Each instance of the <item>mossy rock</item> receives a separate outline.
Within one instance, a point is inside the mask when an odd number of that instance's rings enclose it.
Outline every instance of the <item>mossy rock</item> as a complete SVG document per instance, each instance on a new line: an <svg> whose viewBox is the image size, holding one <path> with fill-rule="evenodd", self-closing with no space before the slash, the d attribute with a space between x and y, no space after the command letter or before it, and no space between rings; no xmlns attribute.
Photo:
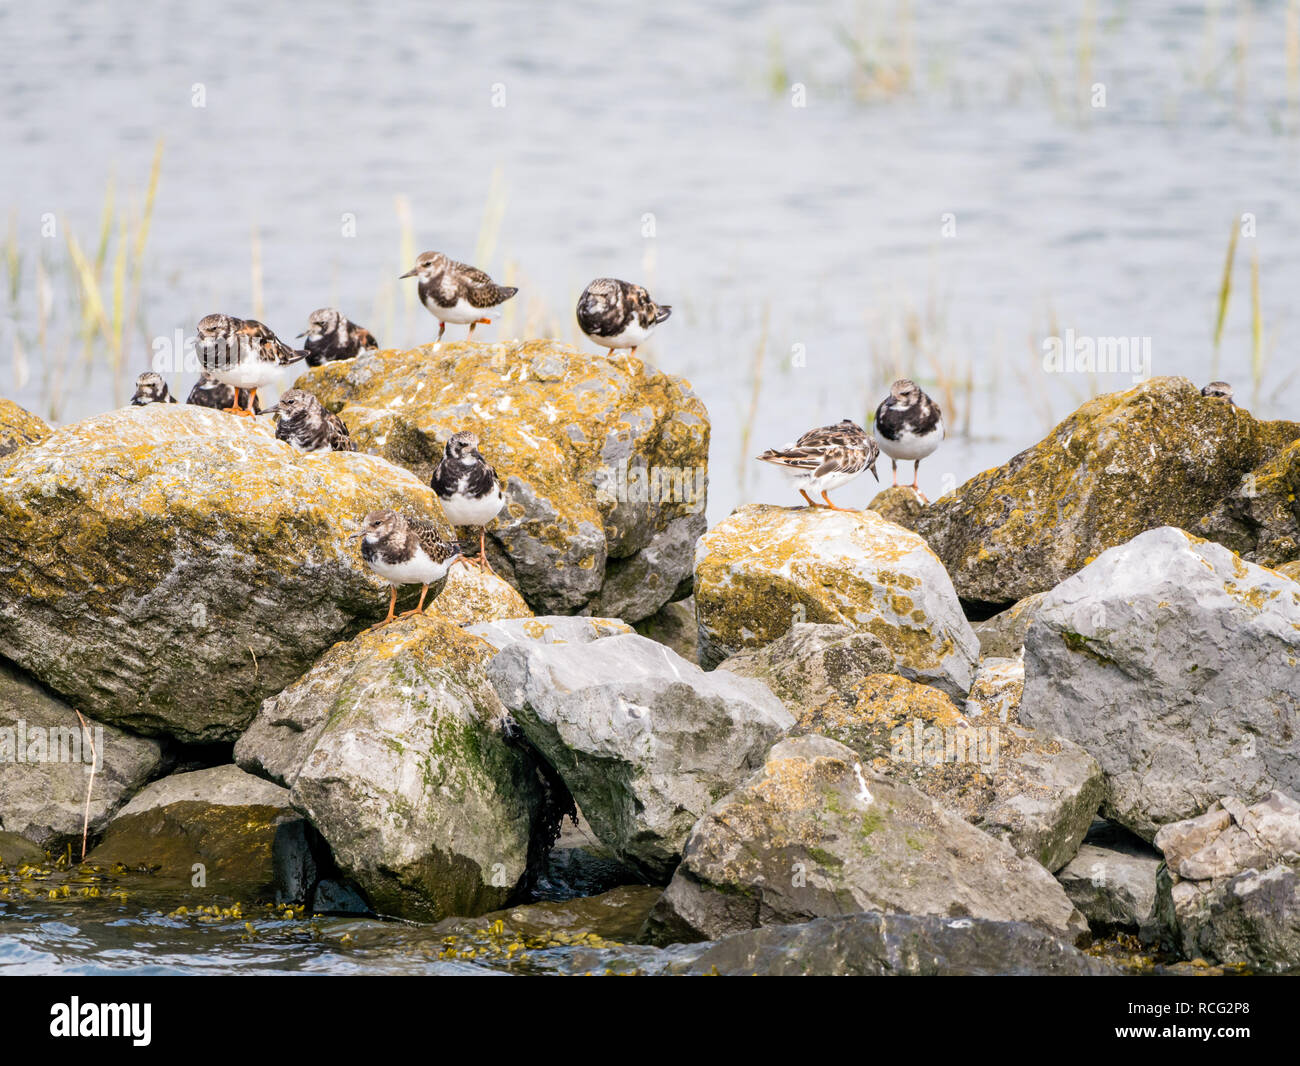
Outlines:
<svg viewBox="0 0 1300 1066"><path fill-rule="evenodd" d="M0 458L7 456L25 446L38 442L48 436L53 430L42 420L11 401L0 398Z"/></svg>
<svg viewBox="0 0 1300 1066"><path fill-rule="evenodd" d="M1100 396L1084 404L1040 442L999 467L976 476L920 514L918 529L942 559L962 600L975 604L1003 606L1052 588L1107 549L1125 543L1144 530L1167 525L1199 532L1202 520L1241 488L1251 473L1267 466L1300 436L1300 423L1260 421L1241 408L1205 396L1186 378L1158 377L1126 391Z"/></svg>
<svg viewBox="0 0 1300 1066"><path fill-rule="evenodd" d="M1247 476L1240 485L1191 531L1223 544L1248 561L1275 568L1291 562L1300 562L1300 439L1278 456Z"/></svg>
<svg viewBox="0 0 1300 1066"><path fill-rule="evenodd" d="M338 452L303 454L273 437L270 423L186 405L133 406L61 428L0 462L0 653L96 719L149 735L168 735L190 742L232 741L244 730L261 701L302 675L322 651L380 617L387 604L386 586L366 568L349 534L366 511L387 506L441 519L437 499L414 475L375 456Z"/></svg>
<svg viewBox="0 0 1300 1066"><path fill-rule="evenodd" d="M462 627L508 619L533 617L533 613L514 587L497 575L482 571L472 565L457 565L452 567L439 594L426 609L426 613L434 614Z"/></svg>
<svg viewBox="0 0 1300 1066"><path fill-rule="evenodd" d="M856 512L750 505L739 508L700 539L696 552L695 599L702 664L709 668L738 652L772 643L800 622L842 624L875 635L893 657L896 671L962 697L969 686L978 656L978 642L961 610L952 584L936 556L918 535L893 524L871 510Z"/></svg>
<svg viewBox="0 0 1300 1066"><path fill-rule="evenodd" d="M315 368L296 381L344 419L361 450L387 457L427 482L451 433L473 429L504 484L506 507L489 528L489 557L538 614L578 613L584 610L637 621L690 592L691 545L704 528L709 423L706 409L684 380L646 368L638 360L616 361L554 342L541 340L503 344L449 343L405 351L385 350Z"/></svg>
<svg viewBox="0 0 1300 1066"><path fill-rule="evenodd" d="M529 747L512 736L503 708L482 669L492 647L444 619L428 614L399 621L334 647L302 680L268 703L236 750L237 760L253 772L291 782L291 800L327 841L341 870L363 890L377 913L422 921L478 915L519 901L540 869L564 808L546 793L540 766Z"/></svg>

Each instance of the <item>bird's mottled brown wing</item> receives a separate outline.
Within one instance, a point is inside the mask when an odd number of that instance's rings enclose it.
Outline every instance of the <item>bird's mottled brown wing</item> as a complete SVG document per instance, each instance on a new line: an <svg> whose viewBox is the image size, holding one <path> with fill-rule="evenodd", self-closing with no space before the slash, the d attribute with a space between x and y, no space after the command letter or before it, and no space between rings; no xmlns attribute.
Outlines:
<svg viewBox="0 0 1300 1066"><path fill-rule="evenodd" d="M335 413L325 412L325 419L327 442L330 448L335 451L357 451L356 446L350 437L346 424Z"/></svg>
<svg viewBox="0 0 1300 1066"><path fill-rule="evenodd" d="M798 446L782 450L770 449L756 457L760 460L791 469L806 470L815 470L824 462L826 455L825 449L818 447L810 448Z"/></svg>
<svg viewBox="0 0 1300 1066"><path fill-rule="evenodd" d="M858 474L869 464L871 457L868 450L857 447L847 447L839 445L833 445L824 450L822 463L815 469L814 476L820 478L833 473Z"/></svg>
<svg viewBox="0 0 1300 1066"><path fill-rule="evenodd" d="M412 532L416 536L425 552L436 562L444 562L460 554L460 547L453 542L444 541L441 537L441 532L437 523L431 519L407 514L403 516Z"/></svg>

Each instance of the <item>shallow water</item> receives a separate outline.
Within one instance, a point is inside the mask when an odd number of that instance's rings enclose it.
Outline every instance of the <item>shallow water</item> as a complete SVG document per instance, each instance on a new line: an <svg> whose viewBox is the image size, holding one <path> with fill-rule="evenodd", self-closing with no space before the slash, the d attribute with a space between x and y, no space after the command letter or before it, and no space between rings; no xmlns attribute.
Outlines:
<svg viewBox="0 0 1300 1066"><path fill-rule="evenodd" d="M1045 374L1041 339L1056 334L1150 338L1152 371L1210 378L1216 304L1229 230L1239 212L1254 213L1257 237L1241 239L1218 370L1261 415L1296 414L1289 295L1297 286L1296 87L1285 71L1284 6L1184 4L949 3L607 5L599 12L496 1L462 15L407 3L285 17L248 2L227 4L218 23L198 9L106 9L60 2L0 10L13 59L0 69L3 203L13 213L24 279L0 329L0 393L69 420L113 405L115 392L99 351L87 376L79 347L40 354L34 282L36 252L62 262L66 229L92 249L109 174L122 201L139 202L156 138L167 141L144 274L143 319L125 367L131 377L148 362L150 338L186 329L212 309L251 315L251 232L259 232L266 321L291 336L314 307L333 302L394 345L431 340L433 319L411 303L394 197L410 198L415 243L474 260L521 286L512 320L483 332L490 338L532 329L574 340L571 306L584 283L602 273L640 279L677 310L646 352L662 368L689 376L709 406L714 426L710 511L714 521L743 499L787 500L780 476L743 457L846 415L864 420L898 372L919 376L946 406L952 437L921 471L930 496L1021 450L1089 394L1127 386L1132 374ZM846 32L864 43L876 70L912 64L911 89L859 99ZM1249 257L1259 253L1264 352L1272 362L1251 396ZM74 335L67 270L51 269L50 336ZM865 503L876 485L861 481L843 491L845 504ZM39 237L44 212L65 226L56 239ZM1094 83L1105 84L1105 108L1090 107ZM753 400L755 356L762 349L762 384ZM341 236L344 214L355 216L356 236ZM943 214L954 215L955 236L941 235ZM13 366L15 332L28 366ZM500 209L497 231L482 219Z"/></svg>

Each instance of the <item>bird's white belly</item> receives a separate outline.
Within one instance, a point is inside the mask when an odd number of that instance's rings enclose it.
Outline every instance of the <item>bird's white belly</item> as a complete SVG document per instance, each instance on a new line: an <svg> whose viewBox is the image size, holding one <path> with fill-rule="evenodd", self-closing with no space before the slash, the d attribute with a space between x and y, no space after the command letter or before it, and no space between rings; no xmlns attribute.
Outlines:
<svg viewBox="0 0 1300 1066"><path fill-rule="evenodd" d="M278 364L257 360L241 362L211 371L214 378L223 383L241 389L249 389L262 388L276 383L281 379L286 368Z"/></svg>
<svg viewBox="0 0 1300 1066"><path fill-rule="evenodd" d="M439 499L449 523L455 526L466 526L481 527L489 523L501 510L503 503L503 495L499 488L479 500L457 493L447 499Z"/></svg>
<svg viewBox="0 0 1300 1066"><path fill-rule="evenodd" d="M811 470L787 470L790 481L795 488L814 493L829 492L846 484L858 476L862 472L852 473L836 470L820 477L815 476L815 472Z"/></svg>
<svg viewBox="0 0 1300 1066"><path fill-rule="evenodd" d="M451 324L467 324L475 322L483 318L495 318L500 313L498 308L476 308L463 298L458 299L457 303L451 307L444 307L440 305L430 296L425 301L425 305L430 312L441 321Z"/></svg>
<svg viewBox="0 0 1300 1066"><path fill-rule="evenodd" d="M601 336L589 335L590 339L596 343L611 349L640 346L647 340L653 330L653 326L643 328L635 317L626 329L615 336Z"/></svg>
<svg viewBox="0 0 1300 1066"><path fill-rule="evenodd" d="M897 439L891 441L878 434L876 438L881 451L895 460L918 460L926 457L933 453L942 441L944 433L942 420L929 433L918 435L906 431Z"/></svg>
<svg viewBox="0 0 1300 1066"><path fill-rule="evenodd" d="M395 585L414 584L432 584L442 579L446 575L450 562L437 563L422 552L410 560L394 564L377 559L368 563L371 569L381 577Z"/></svg>

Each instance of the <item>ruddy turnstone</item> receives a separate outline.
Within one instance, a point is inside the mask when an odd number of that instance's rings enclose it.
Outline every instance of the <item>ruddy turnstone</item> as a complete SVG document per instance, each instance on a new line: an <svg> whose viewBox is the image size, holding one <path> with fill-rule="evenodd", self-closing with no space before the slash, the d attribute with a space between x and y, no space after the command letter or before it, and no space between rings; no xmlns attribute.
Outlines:
<svg viewBox="0 0 1300 1066"><path fill-rule="evenodd" d="M495 471L478 450L479 438L472 431L461 431L452 435L447 442L443 456L432 474L431 486L438 497L449 522L456 527L478 527L480 534L480 553L476 564L492 572L485 550L485 527L501 510L504 500L500 481Z"/></svg>
<svg viewBox="0 0 1300 1066"><path fill-rule="evenodd" d="M351 440L347 427L337 415L326 410L317 397L306 391L291 388L282 393L278 401L266 412L278 415L276 438L286 442L303 452L311 452L319 450L356 451L356 444Z"/></svg>
<svg viewBox="0 0 1300 1066"><path fill-rule="evenodd" d="M251 407L254 414L262 414L261 401L253 398L251 404L247 389L238 390L217 380L211 373L203 371L199 380L191 390L187 398L187 404L223 410L236 406Z"/></svg>
<svg viewBox="0 0 1300 1066"><path fill-rule="evenodd" d="M1201 389L1201 395L1208 397L1212 397L1226 399L1229 404L1235 405L1233 388L1229 383L1221 381L1215 381L1208 384Z"/></svg>
<svg viewBox="0 0 1300 1066"><path fill-rule="evenodd" d="M586 336L596 343L613 351L619 348L630 348L629 359L648 338L656 326L666 320L671 314L671 305L657 305L643 287L616 279L602 278L590 283L579 298L576 311L578 324Z"/></svg>
<svg viewBox="0 0 1300 1066"><path fill-rule="evenodd" d="M385 625L399 617L407 617L422 613L429 586L443 580L454 563L463 559L459 544L439 539L437 524L429 519L398 513L390 508L369 513L363 520L361 528L352 538L361 540L361 556L371 570L391 584L391 596L387 617L371 629ZM423 585L418 607L394 616L398 587L416 583Z"/></svg>
<svg viewBox="0 0 1300 1066"><path fill-rule="evenodd" d="M243 391L255 402L257 390L278 381L289 367L304 358L304 354L293 349L282 341L265 325L255 320L241 320L222 313L205 316L198 324L198 353L203 368L219 381ZM252 416L253 409L239 406L237 394L235 406L225 409L233 413Z"/></svg>
<svg viewBox="0 0 1300 1066"><path fill-rule="evenodd" d="M414 267L400 278L419 277L419 299L440 322L438 337L439 342L448 323L469 325L468 337L472 338L476 324L491 324L495 309L515 295L518 288L498 285L484 271L452 260L439 252L424 252L418 258Z"/></svg>
<svg viewBox="0 0 1300 1066"><path fill-rule="evenodd" d="M167 384L161 375L155 372L146 372L139 375L136 380L136 387L130 405L143 406L155 403L173 403L177 402L170 392Z"/></svg>
<svg viewBox="0 0 1300 1066"><path fill-rule="evenodd" d="M841 487L868 468L879 481L875 466L879 451L873 438L849 418L836 424L812 430L784 448L767 450L756 458L781 467L810 506L844 511L851 510L834 505L827 494L831 490ZM809 491L820 492L826 504L819 504L808 495Z"/></svg>
<svg viewBox="0 0 1300 1066"><path fill-rule="evenodd" d="M369 331L354 323L332 308L323 308L315 311L309 316L308 329L298 336L305 339L306 362L315 367L326 362L354 358L364 350L378 348L378 343Z"/></svg>
<svg viewBox="0 0 1300 1066"><path fill-rule="evenodd" d="M897 486L897 465L900 460L914 460L914 480L911 486L923 502L929 503L919 487L919 462L934 452L945 437L945 429L940 408L911 380L901 379L893 383L889 396L878 406L875 417L874 431L880 450L890 457L893 469L893 486Z"/></svg>

